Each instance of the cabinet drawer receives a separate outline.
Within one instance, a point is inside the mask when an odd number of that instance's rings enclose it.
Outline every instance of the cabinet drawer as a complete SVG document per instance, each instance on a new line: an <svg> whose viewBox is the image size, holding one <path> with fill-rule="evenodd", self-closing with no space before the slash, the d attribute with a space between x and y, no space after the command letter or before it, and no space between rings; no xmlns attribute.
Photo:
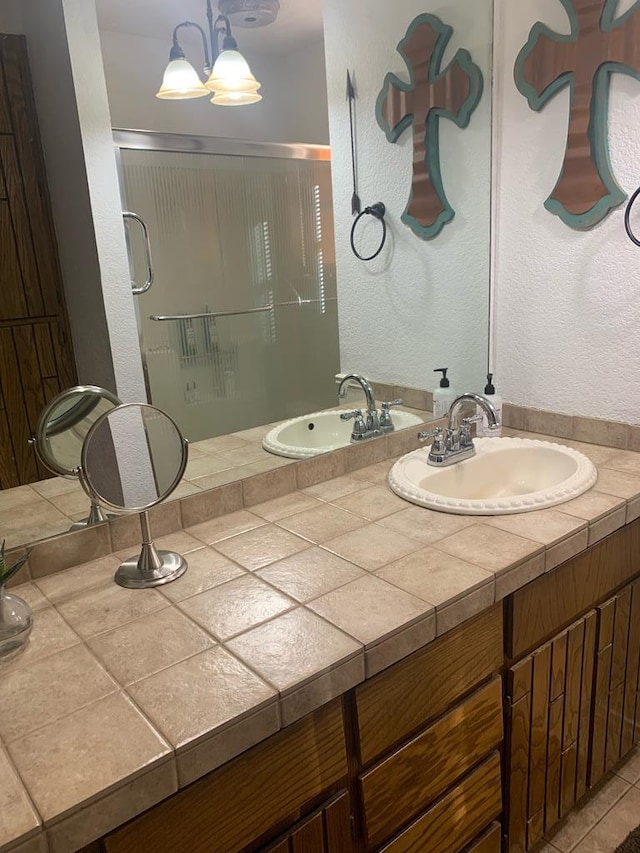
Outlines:
<svg viewBox="0 0 640 853"><path fill-rule="evenodd" d="M501 825L498 823L493 823L489 829L478 839L474 842L466 849L465 853L500 853L501 849Z"/></svg>
<svg viewBox="0 0 640 853"><path fill-rule="evenodd" d="M499 816L502 808L500 758L499 753L493 753L488 760L467 777L404 831L383 848L384 853L459 853L491 822Z"/></svg>
<svg viewBox="0 0 640 853"><path fill-rule="evenodd" d="M347 776L347 763L341 701L337 700L270 738L192 785L107 837L105 843L106 853L137 853L142 850L152 850L156 853L174 853L179 850L187 850L191 853L235 853L274 829L272 836L286 828L281 824L288 820L292 823L300 817L296 812Z"/></svg>
<svg viewBox="0 0 640 853"><path fill-rule="evenodd" d="M360 777L360 783L368 845L373 847L385 841L410 819L423 810L502 742L503 733L502 698L501 678L498 677L413 739L407 744Z"/></svg>
<svg viewBox="0 0 640 853"><path fill-rule="evenodd" d="M400 663L356 688L359 748L362 763L367 764L441 715L465 694L500 670L503 663L503 630L502 607L498 605L437 640Z"/></svg>

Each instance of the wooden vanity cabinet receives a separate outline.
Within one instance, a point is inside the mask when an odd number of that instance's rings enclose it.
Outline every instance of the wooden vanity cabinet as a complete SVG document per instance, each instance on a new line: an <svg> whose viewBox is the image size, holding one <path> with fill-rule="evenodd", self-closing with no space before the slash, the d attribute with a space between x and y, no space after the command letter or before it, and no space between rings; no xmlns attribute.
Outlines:
<svg viewBox="0 0 640 853"><path fill-rule="evenodd" d="M515 593L507 602L507 649L513 657L506 674L505 823L508 853L523 853L536 845L604 775L640 741L639 675L640 667L640 580L632 579L640 574L640 522L636 521Z"/></svg>

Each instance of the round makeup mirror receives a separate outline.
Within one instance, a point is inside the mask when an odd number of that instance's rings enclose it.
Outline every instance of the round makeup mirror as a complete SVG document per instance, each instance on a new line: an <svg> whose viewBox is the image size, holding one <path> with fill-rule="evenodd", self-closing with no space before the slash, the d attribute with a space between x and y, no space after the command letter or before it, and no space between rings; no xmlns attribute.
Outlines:
<svg viewBox="0 0 640 853"><path fill-rule="evenodd" d="M125 404L106 412L91 426L82 447L80 471L80 479L89 496L99 504L122 513L141 513L142 540L142 553L125 561L116 572L115 580L120 585L129 588L142 588L158 586L178 578L186 571L187 563L181 555L171 552L157 550L152 542L148 510L165 500L177 487L184 473L188 457L188 445L175 422L163 411L147 404Z"/></svg>
<svg viewBox="0 0 640 853"><path fill-rule="evenodd" d="M56 475L68 479L78 479L78 469L80 468L82 447L86 436L93 425L102 415L120 405L120 401L114 394L99 386L86 385L69 388L54 398L44 409L39 419L35 436L30 441L43 465ZM87 518L73 524L71 529L78 529L106 521L107 517L99 506L93 502Z"/></svg>

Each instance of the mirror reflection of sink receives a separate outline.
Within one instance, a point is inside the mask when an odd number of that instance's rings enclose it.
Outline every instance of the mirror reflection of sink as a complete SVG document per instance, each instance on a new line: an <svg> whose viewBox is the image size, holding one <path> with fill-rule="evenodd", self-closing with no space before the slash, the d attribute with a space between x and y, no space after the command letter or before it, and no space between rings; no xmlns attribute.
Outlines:
<svg viewBox="0 0 640 853"><path fill-rule="evenodd" d="M447 467L432 467L427 464L428 449L422 449L404 456L391 468L388 482L395 493L413 503L435 510L458 514L479 515L513 514L545 508L563 503L576 497L591 488L597 480L597 470L588 458L574 449L558 444L536 440L513 438L481 438L475 440L476 456Z"/></svg>
<svg viewBox="0 0 640 853"><path fill-rule="evenodd" d="M297 459L305 459L341 448L350 444L350 439L353 428L353 421L341 421L339 411L325 411L299 417L285 422L272 429L265 437L262 444L264 449L276 455ZM413 414L395 409L391 415L396 430L423 424L423 419Z"/></svg>

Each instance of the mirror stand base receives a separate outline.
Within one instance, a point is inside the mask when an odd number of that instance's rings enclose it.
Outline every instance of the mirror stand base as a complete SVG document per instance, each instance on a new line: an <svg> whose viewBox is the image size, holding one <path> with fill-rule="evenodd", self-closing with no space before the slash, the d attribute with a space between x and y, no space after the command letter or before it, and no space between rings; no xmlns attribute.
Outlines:
<svg viewBox="0 0 640 853"><path fill-rule="evenodd" d="M152 543L147 543L142 545L142 551L139 557L134 556L122 563L116 572L115 577L116 583L123 587L133 589L151 588L165 584L175 580L184 574L188 566L186 560L177 553L165 551L157 551Z"/></svg>
<svg viewBox="0 0 640 853"><path fill-rule="evenodd" d="M70 527L70 531L74 531L79 530L105 522L116 517L115 515L105 513L104 510L98 505L92 502L89 516L75 523Z"/></svg>

